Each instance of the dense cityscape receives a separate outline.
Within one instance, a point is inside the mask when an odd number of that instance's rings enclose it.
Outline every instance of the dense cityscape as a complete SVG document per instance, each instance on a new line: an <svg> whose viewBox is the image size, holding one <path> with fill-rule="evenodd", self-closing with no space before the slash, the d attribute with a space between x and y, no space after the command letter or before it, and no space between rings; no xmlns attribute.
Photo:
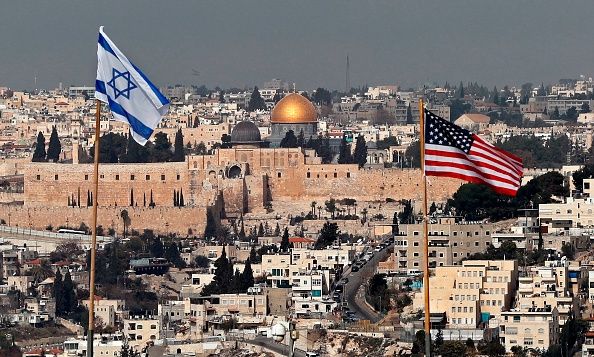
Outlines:
<svg viewBox="0 0 594 357"><path fill-rule="evenodd" d="M50 4L3 4L0 73L0 356L227 357L375 357L386 356L500 357L594 357L594 83L588 37L582 27L591 4L568 6L543 0L541 6L525 3L420 3L413 8L404 2L353 4L331 0L313 5L271 2L230 4L113 2L68 4L68 11L56 0ZM549 14L568 10L563 26L550 26Z"/></svg>
<svg viewBox="0 0 594 357"><path fill-rule="evenodd" d="M591 161L594 80L582 78L549 85L533 84L489 90L473 82L404 90L393 84L341 92L319 88L307 92L277 78L247 90L176 86L162 87L172 106L150 143L142 147L129 137L127 125L113 120L106 109L101 121L97 272L95 354L146 353L150 355L202 355L260 350L283 354L287 341L274 339L292 323L297 334L295 352L340 355L355 347L361 355L417 354L423 352L421 214L419 189L419 99L424 98L428 109L520 156L525 164L523 184L515 198L498 195L485 186L442 177L429 180L429 256L432 336L443 356L474 348L474 353L491 355L538 353L556 355L560 349L586 355L594 349L589 329L592 312L590 241L594 204L591 197L594 170ZM0 89L2 120L2 295L3 345L34 355L76 356L85 353L89 294L88 256L91 230L94 87L74 87L26 92L4 87Z"/></svg>

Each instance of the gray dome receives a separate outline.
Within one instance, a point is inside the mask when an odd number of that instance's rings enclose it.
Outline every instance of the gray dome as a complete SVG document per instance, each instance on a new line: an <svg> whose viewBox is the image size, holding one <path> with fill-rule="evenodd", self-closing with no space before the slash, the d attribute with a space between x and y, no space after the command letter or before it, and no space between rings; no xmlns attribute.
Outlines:
<svg viewBox="0 0 594 357"><path fill-rule="evenodd" d="M249 121L241 121L235 125L231 133L231 143L253 143L261 141L261 137L260 132L257 126L253 122Z"/></svg>

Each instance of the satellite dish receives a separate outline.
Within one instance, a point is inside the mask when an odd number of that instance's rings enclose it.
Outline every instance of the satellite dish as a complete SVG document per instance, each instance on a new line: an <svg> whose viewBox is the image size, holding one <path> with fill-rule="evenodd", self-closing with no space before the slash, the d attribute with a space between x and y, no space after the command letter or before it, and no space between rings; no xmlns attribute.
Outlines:
<svg viewBox="0 0 594 357"><path fill-rule="evenodd" d="M277 342L282 342L286 334L286 328L283 324L279 323L275 324L277 325L272 326L272 338Z"/></svg>

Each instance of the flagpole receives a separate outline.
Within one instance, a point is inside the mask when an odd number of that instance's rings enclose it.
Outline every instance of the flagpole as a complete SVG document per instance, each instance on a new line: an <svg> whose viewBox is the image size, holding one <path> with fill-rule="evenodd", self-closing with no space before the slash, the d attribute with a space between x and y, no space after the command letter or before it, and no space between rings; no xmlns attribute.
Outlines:
<svg viewBox="0 0 594 357"><path fill-rule="evenodd" d="M95 286L95 269L96 247L97 217L98 195L98 178L99 156L100 126L101 102L96 99L95 127L94 160L93 204L92 215L92 238L90 254L90 267L89 300L88 325L87 342L87 357L93 357L94 322L94 308Z"/></svg>
<svg viewBox="0 0 594 357"><path fill-rule="evenodd" d="M425 321L424 320L425 342L425 353L426 357L431 357L431 335L430 331L431 327L430 320L429 278L429 255L428 220L428 205L427 182L425 171L425 124L423 100L422 97L419 101L420 134L420 161L422 177L423 195L423 224L424 228L423 243L424 266L423 275L424 299Z"/></svg>

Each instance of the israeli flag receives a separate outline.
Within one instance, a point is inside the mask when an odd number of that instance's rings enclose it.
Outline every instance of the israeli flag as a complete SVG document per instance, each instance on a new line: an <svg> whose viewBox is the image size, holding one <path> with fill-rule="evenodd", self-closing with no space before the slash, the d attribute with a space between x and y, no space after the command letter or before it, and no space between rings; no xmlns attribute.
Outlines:
<svg viewBox="0 0 594 357"><path fill-rule="evenodd" d="M169 101L141 71L133 64L125 56L106 35L103 31L103 25L99 30L98 48L97 52L98 62L95 98L103 102L107 103L116 120L128 123L133 137L139 144L144 145L169 109Z"/></svg>

